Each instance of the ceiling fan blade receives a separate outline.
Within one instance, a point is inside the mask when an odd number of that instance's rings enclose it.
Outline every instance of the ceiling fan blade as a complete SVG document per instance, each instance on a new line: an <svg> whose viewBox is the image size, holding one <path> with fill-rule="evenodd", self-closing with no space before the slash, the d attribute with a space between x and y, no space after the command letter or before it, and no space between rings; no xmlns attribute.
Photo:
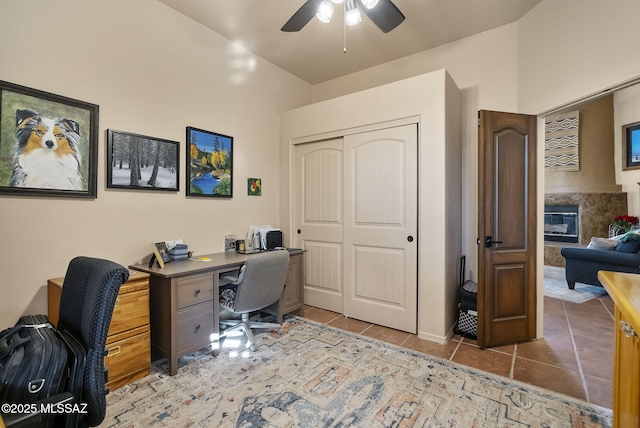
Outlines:
<svg viewBox="0 0 640 428"><path fill-rule="evenodd" d="M301 30L315 15L322 0L307 0L300 8L297 12L293 14L291 18L287 21L281 29L281 31L286 32L296 32Z"/></svg>
<svg viewBox="0 0 640 428"><path fill-rule="evenodd" d="M386 33L394 29L404 21L405 17L399 9L393 4L391 0L379 0L378 4L372 9L368 9L362 2L362 0L358 0L358 4L360 8L367 16L382 32Z"/></svg>

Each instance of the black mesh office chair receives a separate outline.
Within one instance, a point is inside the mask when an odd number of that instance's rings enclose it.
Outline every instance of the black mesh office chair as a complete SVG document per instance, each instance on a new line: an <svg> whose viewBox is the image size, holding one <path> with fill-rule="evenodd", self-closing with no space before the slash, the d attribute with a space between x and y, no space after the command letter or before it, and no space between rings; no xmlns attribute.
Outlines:
<svg viewBox="0 0 640 428"><path fill-rule="evenodd" d="M71 260L65 275L60 302L58 329L71 348L70 356L75 354L75 360L70 359L69 378L67 382L66 393L48 398L49 402L87 403L85 414L73 413L66 415L65 420L56 420L55 426L76 427L96 426L102 422L106 414L107 375L104 364L107 335L117 296L121 285L128 280L129 271L120 265L107 260L80 256ZM41 427L40 414L28 415L3 415L6 427Z"/></svg>
<svg viewBox="0 0 640 428"><path fill-rule="evenodd" d="M285 250L277 250L251 256L242 268L237 278L226 278L231 283L228 289L221 291L220 304L221 308L220 323L229 327L222 333L222 337L226 337L233 331L239 330L244 332L248 339L246 346L253 349L254 338L251 329L268 328L279 328L280 324L249 321L250 312L258 311L268 307L277 302L281 297L286 279L289 261L289 252ZM241 316L241 320L224 318Z"/></svg>

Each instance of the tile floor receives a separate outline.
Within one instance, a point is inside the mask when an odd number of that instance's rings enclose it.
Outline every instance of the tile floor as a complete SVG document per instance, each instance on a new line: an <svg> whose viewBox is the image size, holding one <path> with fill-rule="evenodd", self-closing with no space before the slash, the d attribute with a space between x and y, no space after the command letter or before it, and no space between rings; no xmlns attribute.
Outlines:
<svg viewBox="0 0 640 428"><path fill-rule="evenodd" d="M420 339L415 335L357 320L346 318L337 313L305 305L304 317L312 320L435 356L557 392L608 408L612 406L612 388L614 336L613 301L606 295L581 304L576 304L545 297L544 338L528 342L482 350L477 346L476 341L456 335L447 344L442 345Z"/></svg>

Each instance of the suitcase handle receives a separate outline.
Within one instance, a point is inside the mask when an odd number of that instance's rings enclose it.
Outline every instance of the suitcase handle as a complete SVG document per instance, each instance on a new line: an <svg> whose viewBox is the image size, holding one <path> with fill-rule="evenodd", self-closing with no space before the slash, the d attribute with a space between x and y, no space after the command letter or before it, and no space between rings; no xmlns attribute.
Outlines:
<svg viewBox="0 0 640 428"><path fill-rule="evenodd" d="M466 256L464 255L462 255L460 259L460 277L459 275L460 281L459 285L460 287L464 284L465 280L465 272Z"/></svg>
<svg viewBox="0 0 640 428"><path fill-rule="evenodd" d="M10 345L9 340L20 330L24 327L21 325L17 325L9 329L8 329L0 340L0 359L4 359L13 352L15 348L29 341L30 339L29 337L14 339Z"/></svg>

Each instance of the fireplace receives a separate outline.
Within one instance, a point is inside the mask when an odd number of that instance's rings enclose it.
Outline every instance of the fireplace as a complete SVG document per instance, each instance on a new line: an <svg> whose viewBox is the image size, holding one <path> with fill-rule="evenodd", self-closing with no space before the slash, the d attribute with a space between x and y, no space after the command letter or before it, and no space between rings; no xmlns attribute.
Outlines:
<svg viewBox="0 0 640 428"><path fill-rule="evenodd" d="M579 236L578 205L545 205L544 222L544 237L545 241L550 241L574 243L579 243Z"/></svg>

